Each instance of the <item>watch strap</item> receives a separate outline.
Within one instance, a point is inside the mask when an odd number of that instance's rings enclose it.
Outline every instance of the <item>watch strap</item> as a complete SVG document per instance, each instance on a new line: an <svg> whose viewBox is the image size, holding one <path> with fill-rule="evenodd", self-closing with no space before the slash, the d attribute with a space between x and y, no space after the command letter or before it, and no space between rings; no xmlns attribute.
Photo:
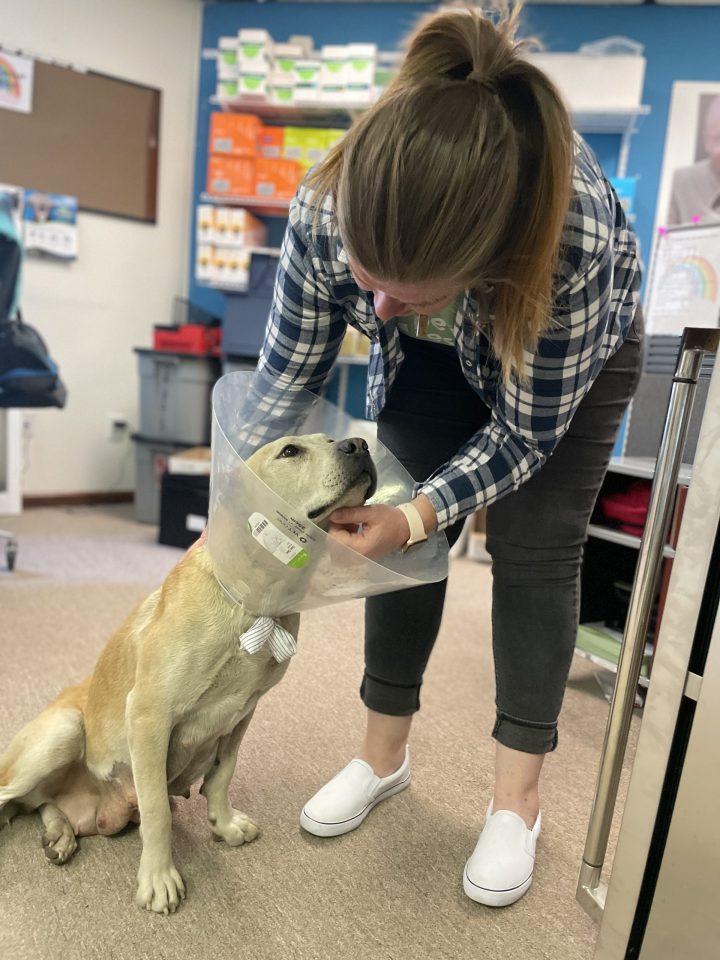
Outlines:
<svg viewBox="0 0 720 960"><path fill-rule="evenodd" d="M427 540L427 535L422 517L416 506L411 501L397 505L398 509L402 510L405 515L409 525L410 531L410 536L404 545L403 551L416 544Z"/></svg>

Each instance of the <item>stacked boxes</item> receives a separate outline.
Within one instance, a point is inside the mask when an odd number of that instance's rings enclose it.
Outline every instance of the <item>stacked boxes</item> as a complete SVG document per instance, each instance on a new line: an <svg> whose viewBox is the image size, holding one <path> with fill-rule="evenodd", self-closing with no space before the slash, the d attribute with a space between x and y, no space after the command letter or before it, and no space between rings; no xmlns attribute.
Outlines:
<svg viewBox="0 0 720 960"><path fill-rule="evenodd" d="M280 128L266 127L255 115L239 113L214 113L211 115L207 183L207 192L216 196L237 197L261 197L268 199L289 200L294 196L302 175L301 167L283 155L284 136Z"/></svg>
<svg viewBox="0 0 720 960"><path fill-rule="evenodd" d="M246 248L266 246L267 240L267 227L245 209L202 204L196 208L196 260L195 273L197 281L205 284L233 287L241 290L247 288L250 266L250 254Z"/></svg>
<svg viewBox="0 0 720 960"><path fill-rule="evenodd" d="M256 29L241 29L236 37L220 37L217 58L217 95L220 100L255 99L282 104L324 104L333 105L370 103L375 97L378 53L376 44L362 43L323 46L319 54L312 54L312 37L291 37L289 41L274 43L268 31Z"/></svg>
<svg viewBox="0 0 720 960"><path fill-rule="evenodd" d="M322 129L306 127L286 127L284 133L283 156L298 163L304 174L323 159L329 151L342 137L346 131L334 129Z"/></svg>

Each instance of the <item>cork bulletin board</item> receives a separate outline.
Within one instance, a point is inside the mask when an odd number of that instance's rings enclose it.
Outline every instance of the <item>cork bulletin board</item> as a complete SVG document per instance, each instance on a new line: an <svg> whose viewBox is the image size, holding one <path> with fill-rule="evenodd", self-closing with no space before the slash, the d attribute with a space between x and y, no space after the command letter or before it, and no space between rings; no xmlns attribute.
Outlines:
<svg viewBox="0 0 720 960"><path fill-rule="evenodd" d="M157 221L157 205L160 90L97 73L35 60L32 111L26 114L0 108L0 181L32 189L77 196L80 209L150 222Z"/></svg>

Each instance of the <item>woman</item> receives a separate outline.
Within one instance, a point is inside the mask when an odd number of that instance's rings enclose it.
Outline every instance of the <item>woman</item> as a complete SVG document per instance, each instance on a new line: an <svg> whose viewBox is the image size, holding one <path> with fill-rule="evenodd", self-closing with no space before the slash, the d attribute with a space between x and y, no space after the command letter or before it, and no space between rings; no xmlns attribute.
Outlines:
<svg viewBox="0 0 720 960"><path fill-rule="evenodd" d="M418 541L430 530L444 530L452 544L469 513L488 505L487 546L493 561L493 640L497 687L495 790L480 839L464 870L464 890L472 899L492 906L513 903L530 887L540 816L538 785L544 755L557 745L557 723L578 626L579 571L587 524L608 463L618 426L636 384L640 360L638 292L640 280L635 241L611 187L584 142L573 134L566 110L550 80L521 57L514 36L519 7L494 22L476 10L454 9L428 16L411 38L399 76L302 186L291 208L270 321L258 369L260 380L282 387L290 404L296 388L320 389L337 356L348 323L371 338L367 413L378 420L379 436L418 481L412 504L337 511L332 533L367 556L378 557ZM408 740L425 667L439 628L446 583L370 598L366 604L366 666L360 694L367 708L367 731L354 760L304 806L300 824L318 837L342 834L357 827L375 805L410 783Z"/></svg>

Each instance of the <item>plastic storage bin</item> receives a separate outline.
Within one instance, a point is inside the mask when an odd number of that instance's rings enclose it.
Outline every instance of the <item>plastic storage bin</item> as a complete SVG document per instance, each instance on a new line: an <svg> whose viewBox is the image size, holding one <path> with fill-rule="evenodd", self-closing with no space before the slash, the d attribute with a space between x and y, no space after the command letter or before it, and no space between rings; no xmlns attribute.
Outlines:
<svg viewBox="0 0 720 960"><path fill-rule="evenodd" d="M211 397L213 385L220 375L220 362L214 358L136 348L139 365L140 391L140 433L143 437L169 441L189 446L206 445L210 442Z"/></svg>
<svg viewBox="0 0 720 960"><path fill-rule="evenodd" d="M188 447L186 443L163 442L156 439L134 434L132 438L135 444L136 471L135 488L135 517L140 522L158 524L160 515L160 494L162 477L166 470L168 457Z"/></svg>
<svg viewBox="0 0 720 960"><path fill-rule="evenodd" d="M199 537L207 522L209 506L209 476L164 473L160 481L160 508L158 542L166 545L186 548L192 545Z"/></svg>
<svg viewBox="0 0 720 960"><path fill-rule="evenodd" d="M258 357L263 341L272 300L278 261L277 257L263 254L253 254L251 260L249 284L247 293L230 294L226 295L226 307L224 319L222 344L224 353L238 357Z"/></svg>

